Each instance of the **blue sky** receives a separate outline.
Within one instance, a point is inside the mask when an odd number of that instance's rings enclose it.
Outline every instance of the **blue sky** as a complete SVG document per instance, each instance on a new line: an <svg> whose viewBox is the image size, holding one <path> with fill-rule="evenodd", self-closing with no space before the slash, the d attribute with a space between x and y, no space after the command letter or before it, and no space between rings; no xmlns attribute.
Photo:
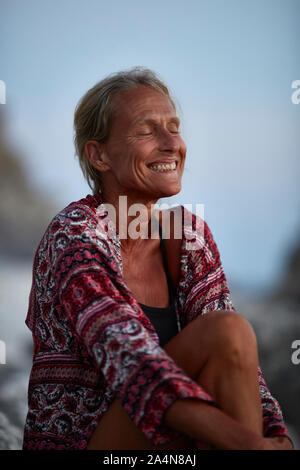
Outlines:
<svg viewBox="0 0 300 470"><path fill-rule="evenodd" d="M7 90L5 112L7 119L7 140L20 154L33 187L42 190L62 208L70 202L81 198L90 192L74 156L72 122L75 105L86 90L109 73L138 65L146 66L157 72L168 85L180 104L183 133L188 149L182 192L169 202L205 204L205 218L212 230L220 250L225 271L229 280L257 290L268 287L279 277L288 249L300 232L300 201L299 192L300 106L291 102L291 82L300 78L299 39L300 0L223 0L151 1L146 4L135 0L105 2L90 0L83 1L71 0L2 0L0 27L0 79L5 81Z"/></svg>

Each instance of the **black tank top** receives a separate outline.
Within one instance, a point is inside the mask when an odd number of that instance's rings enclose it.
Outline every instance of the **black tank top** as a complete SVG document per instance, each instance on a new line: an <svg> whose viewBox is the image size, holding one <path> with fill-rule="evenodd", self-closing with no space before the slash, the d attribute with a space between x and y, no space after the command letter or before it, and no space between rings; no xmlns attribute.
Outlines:
<svg viewBox="0 0 300 470"><path fill-rule="evenodd" d="M179 331L177 321L172 284L170 276L168 269L167 260L167 256L163 238L162 237L162 230L159 224L160 246L162 251L163 259L164 266L167 278L168 287L169 295L169 306L164 308L148 306L141 303L139 303L140 306L149 319L153 325L158 335L159 339L159 343L161 347L162 347L172 339Z"/></svg>

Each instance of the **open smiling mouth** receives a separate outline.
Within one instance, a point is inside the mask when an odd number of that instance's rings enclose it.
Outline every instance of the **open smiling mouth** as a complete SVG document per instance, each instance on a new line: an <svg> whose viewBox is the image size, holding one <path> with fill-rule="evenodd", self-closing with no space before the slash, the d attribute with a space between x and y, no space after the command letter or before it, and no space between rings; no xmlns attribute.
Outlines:
<svg viewBox="0 0 300 470"><path fill-rule="evenodd" d="M171 163L155 163L148 165L148 168L154 171L159 172L171 172L175 170L177 165L175 161Z"/></svg>

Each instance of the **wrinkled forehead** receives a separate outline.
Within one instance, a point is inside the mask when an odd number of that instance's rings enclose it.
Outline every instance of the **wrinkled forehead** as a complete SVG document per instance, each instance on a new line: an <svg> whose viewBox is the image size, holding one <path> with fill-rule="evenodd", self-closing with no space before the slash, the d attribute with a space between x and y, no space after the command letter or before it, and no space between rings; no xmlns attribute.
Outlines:
<svg viewBox="0 0 300 470"><path fill-rule="evenodd" d="M135 88L119 92L114 98L114 113L115 117L122 115L127 119L133 122L145 119L154 119L162 115L173 117L177 116L177 111L169 97L162 92L147 86L140 86Z"/></svg>

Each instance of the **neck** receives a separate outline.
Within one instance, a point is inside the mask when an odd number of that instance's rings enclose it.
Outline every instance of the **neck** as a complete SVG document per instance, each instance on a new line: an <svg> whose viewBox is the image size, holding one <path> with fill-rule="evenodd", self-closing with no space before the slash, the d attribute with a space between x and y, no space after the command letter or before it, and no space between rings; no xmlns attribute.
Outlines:
<svg viewBox="0 0 300 470"><path fill-rule="evenodd" d="M107 205L109 204L115 214L116 230L121 240L122 249L129 251L134 248L144 245L145 241L150 238L159 238L157 222L159 219L158 210L153 207L157 202L159 198L147 198L143 195L131 194L124 194L104 191L101 193L102 197L102 202Z"/></svg>

